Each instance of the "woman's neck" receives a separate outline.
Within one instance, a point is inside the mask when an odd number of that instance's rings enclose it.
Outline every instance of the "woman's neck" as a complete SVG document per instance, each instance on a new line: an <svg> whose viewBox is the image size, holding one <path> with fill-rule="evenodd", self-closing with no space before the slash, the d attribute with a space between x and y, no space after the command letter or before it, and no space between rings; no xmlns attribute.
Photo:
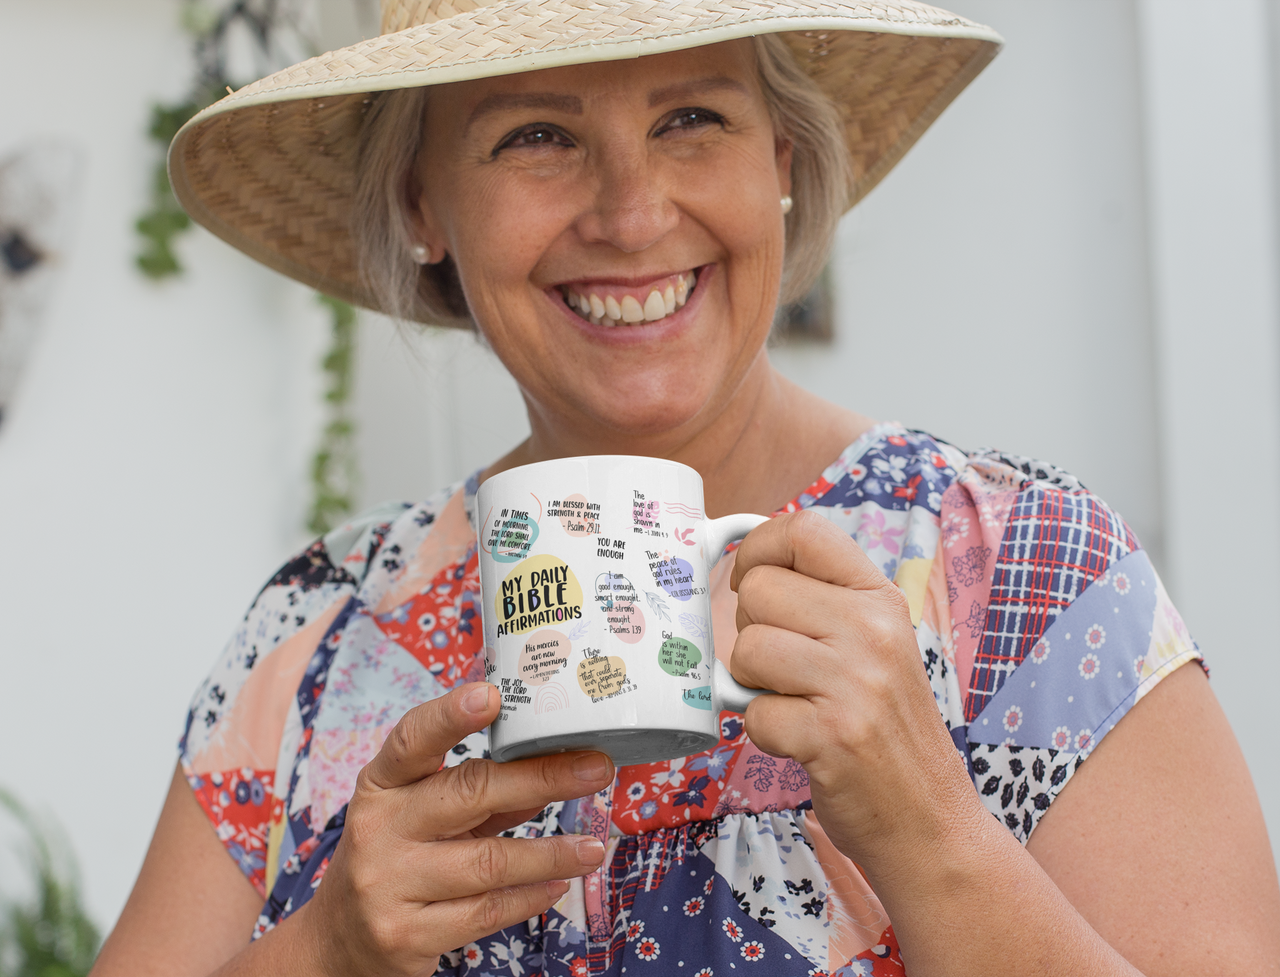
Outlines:
<svg viewBox="0 0 1280 977"><path fill-rule="evenodd" d="M531 437L484 472L486 478L508 468L554 458L593 453L626 453L668 458L693 467L703 476L707 514L713 517L733 512L771 513L812 483L846 446L875 423L870 419L820 399L782 377L763 354L725 407L709 422L691 432L683 430L652 435L610 437L603 443L598 439L567 439L562 432L575 429L558 418L543 417L534 405L530 404Z"/></svg>

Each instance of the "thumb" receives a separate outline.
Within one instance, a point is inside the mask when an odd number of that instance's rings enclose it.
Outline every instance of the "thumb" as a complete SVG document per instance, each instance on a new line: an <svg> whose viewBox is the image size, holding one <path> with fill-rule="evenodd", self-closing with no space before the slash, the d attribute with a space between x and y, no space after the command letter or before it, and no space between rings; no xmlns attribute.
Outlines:
<svg viewBox="0 0 1280 977"><path fill-rule="evenodd" d="M480 682L463 685L444 696L418 705L405 714L390 733L379 752L363 771L365 782L371 787L389 789L415 783L438 771L446 753L466 736L485 728L496 717L500 700L497 689L492 684Z"/></svg>

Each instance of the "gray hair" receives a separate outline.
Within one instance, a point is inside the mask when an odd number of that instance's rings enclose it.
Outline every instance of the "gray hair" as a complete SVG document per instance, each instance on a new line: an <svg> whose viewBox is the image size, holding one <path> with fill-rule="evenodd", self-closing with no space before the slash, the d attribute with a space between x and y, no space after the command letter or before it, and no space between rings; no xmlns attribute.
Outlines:
<svg viewBox="0 0 1280 977"><path fill-rule="evenodd" d="M354 202L354 235L362 284L383 311L396 318L452 327L475 328L451 255L435 265L419 265L413 258L406 214L410 173L421 148L429 87L388 91L374 96L361 131ZM793 302L807 292L826 263L836 226L847 205L851 168L843 122L834 104L801 67L779 35L770 34L752 37L762 89L776 134L792 143L792 210L786 219L786 244L780 302Z"/></svg>

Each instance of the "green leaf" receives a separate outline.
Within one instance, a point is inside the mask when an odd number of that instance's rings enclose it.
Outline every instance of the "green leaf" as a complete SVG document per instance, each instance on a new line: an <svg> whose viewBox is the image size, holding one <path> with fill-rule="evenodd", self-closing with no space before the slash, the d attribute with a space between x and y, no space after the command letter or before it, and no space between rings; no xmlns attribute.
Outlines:
<svg viewBox="0 0 1280 977"><path fill-rule="evenodd" d="M183 211L169 211L157 210L148 213L138 219L135 226L139 233L148 238L166 242L179 232L186 229L190 226L190 219Z"/></svg>
<svg viewBox="0 0 1280 977"><path fill-rule="evenodd" d="M148 277L157 280L181 274L182 268L176 257L168 247L161 243L149 248L135 257L136 266Z"/></svg>
<svg viewBox="0 0 1280 977"><path fill-rule="evenodd" d="M164 105L157 103L152 105L150 126L148 132L152 139L162 144L166 150L169 144L182 126L197 113L200 107L195 101L188 101L173 105Z"/></svg>
<svg viewBox="0 0 1280 977"><path fill-rule="evenodd" d="M355 455L355 423L349 412L354 362L356 312L348 303L320 294L316 299L330 311L330 346L320 363L329 380L324 399L328 407L328 417L312 460L312 500L307 520L308 529L318 534L328 531L354 511L353 486L357 479L358 466Z"/></svg>
<svg viewBox="0 0 1280 977"><path fill-rule="evenodd" d="M0 977L84 977L92 965L100 943L98 929L83 910L74 859L69 851L61 853L63 866L59 867L52 841L17 798L0 788L0 809L6 809L27 835L24 856L36 893L35 898L24 903L0 901Z"/></svg>

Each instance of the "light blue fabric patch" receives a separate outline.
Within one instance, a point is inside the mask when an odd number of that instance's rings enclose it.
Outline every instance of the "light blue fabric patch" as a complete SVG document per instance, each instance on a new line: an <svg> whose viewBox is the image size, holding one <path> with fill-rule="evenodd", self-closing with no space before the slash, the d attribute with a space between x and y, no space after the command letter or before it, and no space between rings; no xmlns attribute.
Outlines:
<svg viewBox="0 0 1280 977"><path fill-rule="evenodd" d="M1127 701L1130 705L1140 683L1141 665L1150 647L1157 597L1157 577L1145 551L1137 550L1115 563L1107 574L1088 585L1054 621L968 729L968 738L971 743L1004 744L1087 752L1107 730L1099 728L1109 719L1112 726L1120 717L1112 714Z"/></svg>
<svg viewBox="0 0 1280 977"><path fill-rule="evenodd" d="M341 646L330 665L325 693L314 726L314 735L318 737L330 730L345 731L371 729L396 723L407 711L420 703L440 697L447 692L411 654L383 634L365 612L358 612L351 617L344 631Z"/></svg>

